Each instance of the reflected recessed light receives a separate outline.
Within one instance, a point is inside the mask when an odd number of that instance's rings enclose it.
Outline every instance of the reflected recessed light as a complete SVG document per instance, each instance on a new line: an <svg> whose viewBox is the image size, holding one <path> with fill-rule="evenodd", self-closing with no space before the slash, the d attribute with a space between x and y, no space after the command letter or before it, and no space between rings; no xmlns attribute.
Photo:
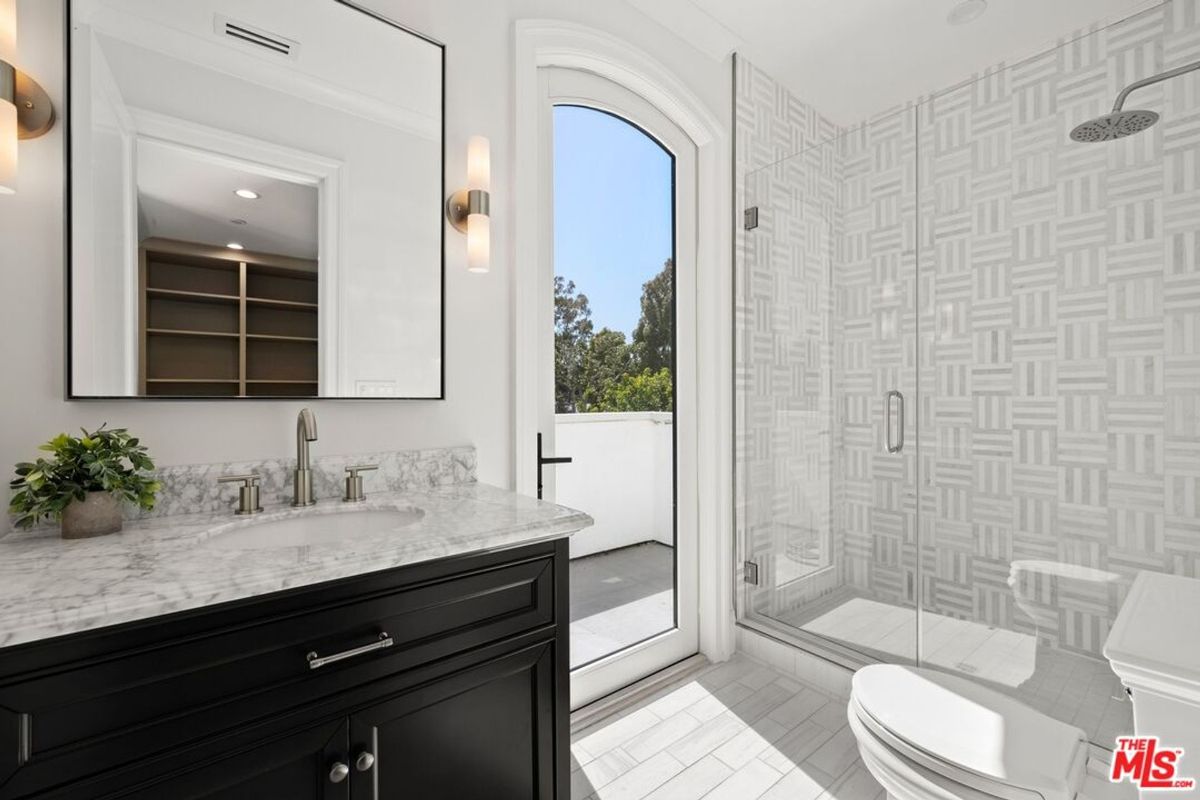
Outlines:
<svg viewBox="0 0 1200 800"><path fill-rule="evenodd" d="M227 248L235 250L244 250L244 246L242 244L235 242L229 242L226 246Z"/></svg>
<svg viewBox="0 0 1200 800"><path fill-rule="evenodd" d="M260 194L250 189L241 188L234 191L236 195L241 198L251 200L255 200L260 198Z"/></svg>
<svg viewBox="0 0 1200 800"><path fill-rule="evenodd" d="M950 11L947 16L947 22L952 25L963 25L978 19L987 9L987 0L960 0Z"/></svg>

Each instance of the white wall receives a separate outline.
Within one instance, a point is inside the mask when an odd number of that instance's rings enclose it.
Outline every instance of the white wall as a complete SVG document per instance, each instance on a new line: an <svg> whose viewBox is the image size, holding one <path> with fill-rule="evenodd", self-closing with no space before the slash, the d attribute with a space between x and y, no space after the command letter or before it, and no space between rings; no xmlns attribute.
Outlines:
<svg viewBox="0 0 1200 800"><path fill-rule="evenodd" d="M703 55L623 3L574 0L370 0L375 9L447 44L447 185L452 188L464 180L466 139L476 133L490 137L493 156L493 260L491 273L478 276L465 271L465 240L455 233L448 237L446 288L446 401L311 401L319 418L321 438L315 450L329 454L473 443L478 449L480 480L510 487L514 446L533 447L533 442L512 442L511 185L512 25L519 18L562 18L613 33L657 58L690 86L721 120L729 117L730 78L728 66ZM33 455L37 444L60 430L106 422L133 427L163 464L290 456L294 447L294 417L302 403L269 401L202 402L180 401L67 402L63 400L63 125L57 125L47 136L21 144L20 193L0 200L0 333L4 366L0 397L0 469ZM60 110L64 106L61 8L58 2L20 0L20 64L46 87Z"/></svg>
<svg viewBox="0 0 1200 800"><path fill-rule="evenodd" d="M584 511L593 517L596 524L572 537L570 547L572 559L648 541L657 541L667 545L674 544L673 456L674 452L672 414L660 412L637 412L633 413L589 413L556 415L556 454L573 457L572 463L556 467L556 502Z"/></svg>

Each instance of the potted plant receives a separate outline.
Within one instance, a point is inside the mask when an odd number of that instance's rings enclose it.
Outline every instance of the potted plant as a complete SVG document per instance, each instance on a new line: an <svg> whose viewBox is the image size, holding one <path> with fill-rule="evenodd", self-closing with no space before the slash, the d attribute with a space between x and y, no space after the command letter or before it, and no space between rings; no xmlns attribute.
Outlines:
<svg viewBox="0 0 1200 800"><path fill-rule="evenodd" d="M95 431L82 430L81 438L61 434L38 448L53 454L53 458L39 458L34 462L16 464L16 478L9 483L13 491L9 507L17 527L28 528L44 518L60 521L63 538L71 539L102 535L119 531L123 524L122 502L131 502L146 510L153 508L161 484L148 472L155 468L146 448L125 429L107 429L106 425Z"/></svg>

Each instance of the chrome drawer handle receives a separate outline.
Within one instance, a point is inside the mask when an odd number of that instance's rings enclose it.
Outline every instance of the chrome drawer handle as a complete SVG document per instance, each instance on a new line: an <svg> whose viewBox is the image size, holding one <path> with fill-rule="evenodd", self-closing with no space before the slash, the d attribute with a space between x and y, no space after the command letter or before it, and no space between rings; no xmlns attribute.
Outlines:
<svg viewBox="0 0 1200 800"><path fill-rule="evenodd" d="M321 656L315 651L310 651L306 656L310 669L316 669L328 664L354 657L377 650L393 646L394 640L385 632L381 632L378 637L378 641L327 656Z"/></svg>

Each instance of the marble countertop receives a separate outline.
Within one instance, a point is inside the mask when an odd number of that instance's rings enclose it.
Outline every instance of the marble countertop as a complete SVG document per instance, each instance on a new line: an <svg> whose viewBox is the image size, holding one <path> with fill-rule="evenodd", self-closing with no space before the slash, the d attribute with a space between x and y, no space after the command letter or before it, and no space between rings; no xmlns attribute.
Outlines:
<svg viewBox="0 0 1200 800"><path fill-rule="evenodd" d="M0 648L226 602L454 555L514 547L567 536L593 523L588 515L480 483L465 483L374 496L352 509L417 508L424 512L421 519L394 530L325 543L238 549L226 542L213 547L213 538L236 536L244 526L299 515L322 515L348 510L341 502L327 500L310 509L268 508L263 514L248 518L234 517L231 511L129 521L121 533L73 542L61 539L56 529L14 533L0 538Z"/></svg>

